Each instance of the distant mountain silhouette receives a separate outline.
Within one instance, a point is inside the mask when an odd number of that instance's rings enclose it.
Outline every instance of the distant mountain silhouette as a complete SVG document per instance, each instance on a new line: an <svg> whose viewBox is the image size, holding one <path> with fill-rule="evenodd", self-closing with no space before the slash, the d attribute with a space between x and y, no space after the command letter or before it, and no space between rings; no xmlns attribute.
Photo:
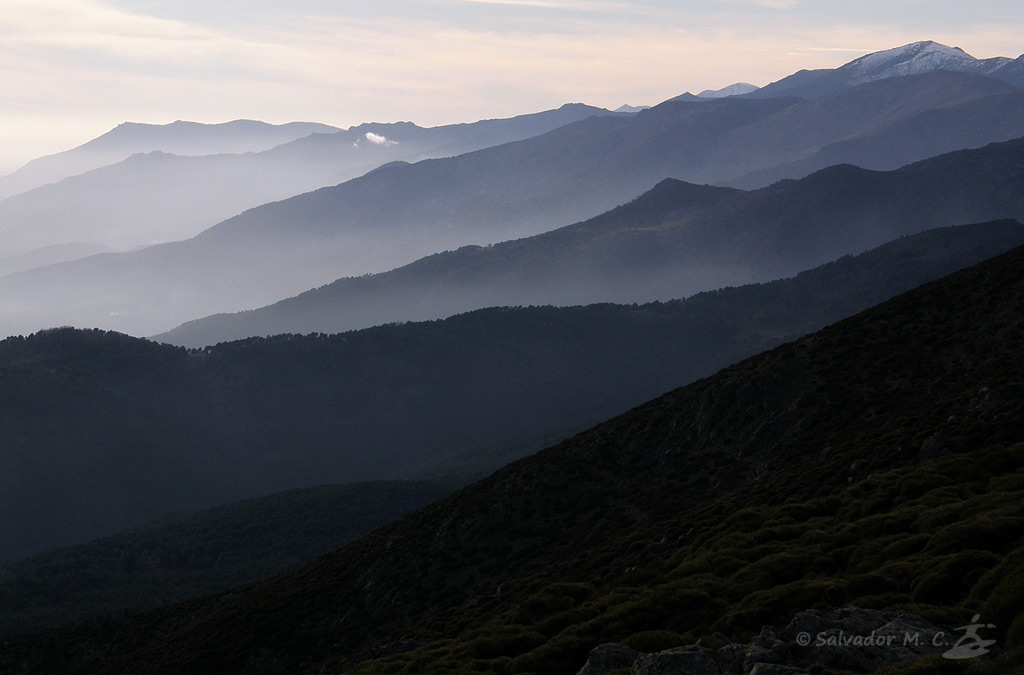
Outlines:
<svg viewBox="0 0 1024 675"><path fill-rule="evenodd" d="M205 124L181 121L163 125L145 124L126 122L97 138L73 149L33 160L19 170L0 178L0 200L31 189L121 161L134 154L157 151L179 155L205 155L227 153L259 152L314 133L331 133L339 130L326 124L298 122L276 125L250 120L237 120L220 124Z"/></svg>
<svg viewBox="0 0 1024 675"><path fill-rule="evenodd" d="M286 489L332 482L486 472L565 437L569 433L785 340L811 331L907 289L1024 242L1024 227L1011 221L929 231L779 282L705 293L684 301L633 306L492 308L433 322L384 326L341 335L250 339L192 352L112 333L63 329L0 341L0 408L4 415L0 438L7 464L0 513L16 515L0 519L0 560L9 561L31 553L120 531L141 519L168 510L198 508Z"/></svg>
<svg viewBox="0 0 1024 675"><path fill-rule="evenodd" d="M34 249L25 253L0 256L0 276L57 263L78 259L101 253L110 252L107 247L96 244L78 243L71 242Z"/></svg>
<svg viewBox="0 0 1024 675"><path fill-rule="evenodd" d="M964 148L980 147L991 141L1009 140L1024 135L1024 92L1006 92L983 99L938 106L871 134L823 146L808 157L779 167L758 171L728 182L731 186L754 188L787 178L800 178L820 169L843 163L876 170L890 170L903 165L908 157L927 157ZM945 81L954 87L959 76L949 72L926 76L938 82ZM941 97L941 87L935 92Z"/></svg>
<svg viewBox="0 0 1024 675"><path fill-rule="evenodd" d="M683 297L702 290L787 276L847 253L855 253L900 236L937 226L1003 217L1024 218L1024 139L941 156L883 174L845 165L822 170L799 181L786 181L750 193L667 180L631 203L593 219L544 234L487 247L468 247L432 256L384 274L343 279L260 309L192 321L155 339L196 347L253 335L340 331L392 321L433 319L484 306L546 304L567 305L601 301L636 302Z"/></svg>
<svg viewBox="0 0 1024 675"><path fill-rule="evenodd" d="M609 111L580 104L567 104L558 109L510 118L427 128L408 123L359 125L343 131L321 125L286 128L294 133L300 128L309 134L266 150L253 139L254 152L229 132L241 123L211 127L181 123L164 127L125 125L62 158L69 161L80 155L114 157L126 147L145 148L160 145L151 151L139 152L117 162L34 189L0 203L0 249L14 254L76 241L116 250L128 250L157 243L186 239L247 209L348 180L395 160L417 161L429 157L448 156L528 138L594 115L610 115ZM193 139L199 131L211 136L216 129L220 134L206 142L204 137ZM0 275L15 271L0 264ZM260 128L279 129L258 123L246 123ZM217 151L196 156L204 148ZM239 146L246 152L226 151Z"/></svg>
<svg viewBox="0 0 1024 675"><path fill-rule="evenodd" d="M939 108L954 107L965 129L979 116L999 121L991 133L1001 139L1020 118L992 114L998 105L1012 111L1018 93L1005 83L977 75L944 72L888 79L815 100L723 98L696 103L670 102L631 116L596 116L532 138L450 158L385 167L352 181L253 209L221 223L190 240L119 255L102 256L0 278L0 334L22 333L53 325L99 326L141 335L157 333L199 316L258 307L344 277L389 270L437 251L528 236L591 217L633 199L667 176L699 183L728 181L765 168L791 164L825 147L859 138L873 139L899 124ZM932 151L928 143L909 143L906 153L890 153L888 160L919 159ZM986 132L974 129L962 137L973 143L983 139ZM938 148L948 150L951 140L939 138Z"/></svg>
<svg viewBox="0 0 1024 675"><path fill-rule="evenodd" d="M1024 89L1024 54L1013 61L1002 66L992 73L993 76Z"/></svg>
<svg viewBox="0 0 1024 675"><path fill-rule="evenodd" d="M758 89L756 86L748 83L736 83L717 90L705 90L697 94L697 98L705 98L707 99L746 94L748 94Z"/></svg>

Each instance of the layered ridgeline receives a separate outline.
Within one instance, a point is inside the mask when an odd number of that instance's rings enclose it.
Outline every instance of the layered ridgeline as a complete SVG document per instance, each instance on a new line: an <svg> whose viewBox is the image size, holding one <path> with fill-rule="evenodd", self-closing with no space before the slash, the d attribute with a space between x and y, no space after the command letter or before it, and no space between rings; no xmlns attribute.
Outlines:
<svg viewBox="0 0 1024 675"><path fill-rule="evenodd" d="M170 124L158 125L125 122L108 132L76 148L36 159L10 174L0 177L0 200L32 189L122 161L135 154L158 151L183 156L196 156L233 153L258 153L312 134L338 132L338 128L323 124L298 122L277 125L251 120L240 120L219 124L204 124L179 120Z"/></svg>
<svg viewBox="0 0 1024 675"><path fill-rule="evenodd" d="M511 118L427 128L408 123L364 124L343 131L323 125L296 123L278 126L243 120L213 126L180 121L169 125L124 124L79 148L36 160L12 175L0 178L0 199L48 186L0 206L0 274L83 255L99 247L121 250L189 237L225 218L252 207L353 178L387 162L449 156L533 137L561 126L609 111L570 103L559 109ZM804 175L814 169L856 157L872 168L891 168L932 154L1022 135L1014 100L974 102L980 90L964 100L963 81L948 80L931 105L932 120L920 120L915 105L895 115L879 138L878 123L893 112L885 104L865 127L833 138L835 122L857 108L856 102L842 99L796 114L817 113L814 124L801 130L801 142L790 138L753 160L765 171L737 180L731 162L720 163L705 180L728 178L744 186L761 186L776 177ZM865 56L837 70L800 73L767 87L760 97L830 95L866 82L942 70L995 77L1022 87L1012 76L1024 62L1000 58L977 61L960 51L932 43L920 43ZM767 126L721 148L744 166L750 161L744 140L767 143L786 131L785 119L771 120ZM675 97L670 101L699 102L750 92L751 85L734 85L718 91ZM807 78L825 78L832 84L812 90L788 83ZM706 136L721 130L714 122L693 132ZM776 167L775 163L800 159L799 165ZM700 175L681 173L674 176L699 181ZM857 146L834 148L827 144L836 141ZM701 164L680 166L691 172ZM806 150L822 149L807 159ZM669 174L656 175L644 187Z"/></svg>
<svg viewBox="0 0 1024 675"><path fill-rule="evenodd" d="M336 548L452 492L469 480L448 479L428 482L394 481L317 487L295 490L193 513L164 515L131 531L84 544L43 553L0 568L0 637L72 624L102 616L122 616L227 589L299 567Z"/></svg>
<svg viewBox="0 0 1024 675"><path fill-rule="evenodd" d="M534 237L483 247L467 247L429 257L385 274L344 279L261 309L191 322L156 338L170 343L198 346L255 335L342 331L393 321L431 319L486 306L544 304L567 305L599 301L636 302L682 297L702 290L786 276L844 254L859 252L895 237L935 227L1005 217L1024 219L1024 139L973 150L951 153L890 172L873 172L846 165L825 169L799 181L786 181L751 193L666 180L637 200L596 218Z"/></svg>
<svg viewBox="0 0 1024 675"><path fill-rule="evenodd" d="M409 123L359 125L343 131L322 125L296 125L303 137L275 135L279 143L242 145L236 127L278 130L268 125L238 122L213 126L179 123L163 126L125 125L77 149L47 159L73 173L57 184L48 184L0 202L0 271L0 275L30 267L48 250L52 263L89 245L114 250L128 250L156 243L185 239L247 209L357 177L385 163L454 155L535 136L593 115L610 115L609 111L580 104L568 104L558 109L510 118L428 128ZM118 158L84 172L77 171L83 158ZM21 172L0 180L0 186L19 177ZM191 144L197 129L206 132Z"/></svg>
<svg viewBox="0 0 1024 675"><path fill-rule="evenodd" d="M152 335L201 316L262 306L347 276L386 271L442 250L533 235L594 216L635 198L668 176L696 183L722 182L798 162L823 149L845 143L828 157L836 161L860 151L860 139L873 148L894 127L917 142L886 144L881 170L944 151L1024 135L1024 116L1018 114L1024 92L996 79L965 73L935 72L872 82L818 99L748 99L729 97L696 102L671 101L630 116L595 116L526 140L448 158L385 167L348 182L253 209L224 222L187 241L32 270L0 278L0 334L26 333L55 325L97 326L140 335ZM948 110L952 120L941 138L926 133L937 109ZM819 256L820 263L846 251Z"/></svg>
<svg viewBox="0 0 1024 675"><path fill-rule="evenodd" d="M135 617L5 641L0 648L0 667L14 672L139 672L576 673L599 644L621 642L646 653L693 643L705 636L691 657L663 655L667 662L702 659L706 673L737 664L745 674L757 661L780 661L820 671L868 672L899 658L934 654L893 672L1012 673L1024 657L1024 437L1018 420L1024 411L1024 278L1024 249L1017 249L684 387L519 462L296 572L228 593ZM948 642L901 649L814 645L816 632L843 627L828 612L850 605L877 611L846 610L862 642L900 609L924 618L898 617L902 626L938 623ZM980 613L982 636L1007 654L1000 661L946 662L940 655ZM807 611L797 625L783 631L795 614ZM810 646L796 632L807 629Z"/></svg>
<svg viewBox="0 0 1024 675"><path fill-rule="evenodd" d="M252 339L192 352L116 334L65 329L0 342L0 441L5 469L0 497L2 559L8 561L32 552L108 534L165 510L197 508L295 487L398 476L409 478L491 470L597 421L791 337L805 333L914 286L1022 243L1022 227L1011 221L929 232L778 282L703 294L685 301L635 306L602 305L567 308L489 309L434 322L385 326L341 335Z"/></svg>

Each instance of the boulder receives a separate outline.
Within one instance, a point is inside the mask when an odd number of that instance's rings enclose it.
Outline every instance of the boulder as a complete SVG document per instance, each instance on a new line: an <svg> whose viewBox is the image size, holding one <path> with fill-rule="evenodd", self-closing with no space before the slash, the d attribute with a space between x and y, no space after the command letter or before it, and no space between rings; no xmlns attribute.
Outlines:
<svg viewBox="0 0 1024 675"><path fill-rule="evenodd" d="M882 611L847 607L834 611L824 612L813 610L802 612L795 617L783 632L783 638L787 640L802 661L857 673L869 673L899 662L945 651L950 632L918 616L898 611Z"/></svg>
<svg viewBox="0 0 1024 675"><path fill-rule="evenodd" d="M614 643L606 643L596 647L589 653L588 660L577 675L605 675L613 671L632 667L640 654L626 645Z"/></svg>
<svg viewBox="0 0 1024 675"><path fill-rule="evenodd" d="M697 641L696 645L702 649L713 650L719 649L727 645L731 642L727 636L720 632L717 632L712 635L702 637Z"/></svg>
<svg viewBox="0 0 1024 675"><path fill-rule="evenodd" d="M730 675L744 675L744 662L749 646L745 644L735 643L731 643L719 649L717 655L718 661L723 673Z"/></svg>
<svg viewBox="0 0 1024 675"><path fill-rule="evenodd" d="M705 653L693 647L683 647L650 654L641 654L633 665L631 675L720 675L721 671L713 659Z"/></svg>
<svg viewBox="0 0 1024 675"><path fill-rule="evenodd" d="M785 664L791 657L790 649L787 644L777 638L774 628L770 626L764 626L759 636L752 639L744 658L743 672L750 672L758 664Z"/></svg>
<svg viewBox="0 0 1024 675"><path fill-rule="evenodd" d="M757 663L749 673L749 675L807 675L808 671L795 667L777 664Z"/></svg>

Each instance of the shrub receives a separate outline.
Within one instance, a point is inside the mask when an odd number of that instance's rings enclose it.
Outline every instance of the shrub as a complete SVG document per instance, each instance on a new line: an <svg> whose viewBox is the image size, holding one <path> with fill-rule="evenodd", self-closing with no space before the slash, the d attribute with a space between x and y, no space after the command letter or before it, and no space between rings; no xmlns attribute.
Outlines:
<svg viewBox="0 0 1024 675"><path fill-rule="evenodd" d="M625 639L623 643L632 648L638 651L652 653L680 646L682 643L681 636L677 633L665 630L650 630L633 634Z"/></svg>

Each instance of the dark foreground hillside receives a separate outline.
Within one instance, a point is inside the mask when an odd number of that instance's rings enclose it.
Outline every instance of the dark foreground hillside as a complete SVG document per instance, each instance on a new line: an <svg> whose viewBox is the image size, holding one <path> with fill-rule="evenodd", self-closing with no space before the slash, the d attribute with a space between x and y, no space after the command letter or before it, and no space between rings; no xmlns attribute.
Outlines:
<svg viewBox="0 0 1024 675"><path fill-rule="evenodd" d="M45 552L0 568L0 637L58 627L104 616L121 616L197 597L301 567L321 555L448 494L469 481L384 481L320 486L268 495L194 513L166 514L127 532L79 545Z"/></svg>
<svg viewBox="0 0 1024 675"><path fill-rule="evenodd" d="M57 330L0 342L0 444L4 482L0 489L0 563L31 553L112 534L163 511L200 508L279 491L327 483L489 472L619 412L746 357L850 315L904 291L1024 243L1024 227L1012 220L926 232L779 282L705 293L683 301L632 306L494 308L433 322L383 326L354 333L253 339L192 351L100 331Z"/></svg>
<svg viewBox="0 0 1024 675"><path fill-rule="evenodd" d="M5 641L0 646L0 669L41 672L496 672L575 673L600 643L621 642L646 653L687 644L720 631L726 635L701 641L716 670L733 653L723 644L760 639L772 649L746 652L823 672L867 672L885 664L852 650L838 666L832 651L800 646L784 628L798 612L854 606L877 610L901 609L942 626L965 626L979 613L998 649L993 660L949 661L936 654L889 670L902 673L1017 672L1024 659L1024 282L1024 247L931 284L671 393L532 456L323 558L304 569L222 595L135 617Z"/></svg>

